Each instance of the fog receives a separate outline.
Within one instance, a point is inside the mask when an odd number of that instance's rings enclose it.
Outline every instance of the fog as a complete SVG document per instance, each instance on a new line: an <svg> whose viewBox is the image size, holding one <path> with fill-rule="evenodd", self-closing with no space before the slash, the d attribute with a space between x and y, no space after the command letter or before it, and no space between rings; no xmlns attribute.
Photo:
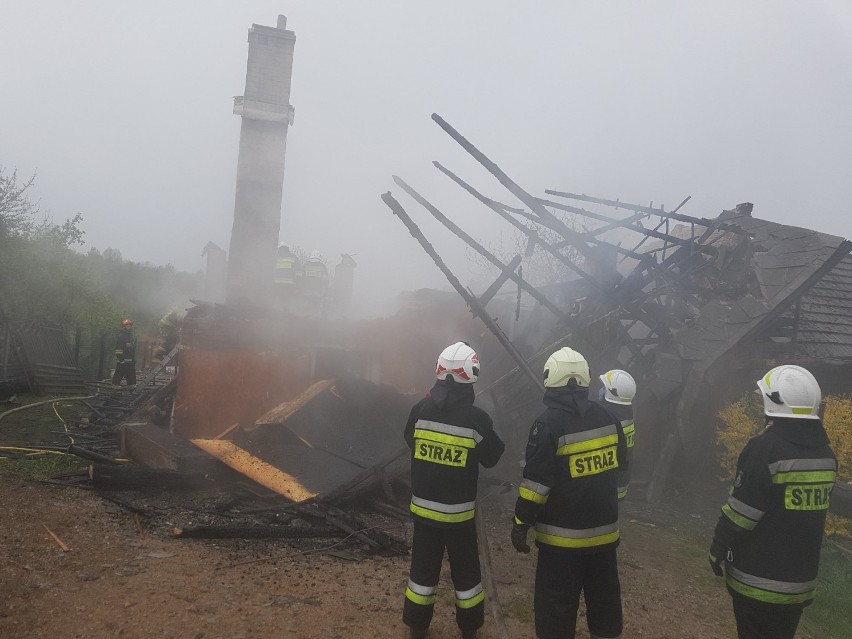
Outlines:
<svg viewBox="0 0 852 639"><path fill-rule="evenodd" d="M519 204L429 118L432 111L441 115L527 190L539 195L548 188L671 208L691 194L685 213L710 217L743 201L755 202L754 216L846 237L852 236L850 169L852 165L852 128L848 123L852 92L852 8L846 0L738 2L448 2L199 1L127 3L30 0L5 3L0 12L0 164L27 176L37 171L34 197L58 221L82 212L87 247L118 249L125 258L194 271L203 267L202 248L210 240L227 249L232 225L240 120L231 113L234 95L243 95L247 50L246 33L252 23L274 26L280 12L296 35L291 96L296 116L288 137L280 240L307 250L320 249L333 269L342 252L356 256L355 308L362 316L383 313L399 290L448 286L445 279L379 197L390 189L462 279L480 293L488 283L469 251L394 184L391 175L399 175L478 240L495 249L513 245L514 229L449 182L430 163L436 159L490 196L515 206Z"/></svg>

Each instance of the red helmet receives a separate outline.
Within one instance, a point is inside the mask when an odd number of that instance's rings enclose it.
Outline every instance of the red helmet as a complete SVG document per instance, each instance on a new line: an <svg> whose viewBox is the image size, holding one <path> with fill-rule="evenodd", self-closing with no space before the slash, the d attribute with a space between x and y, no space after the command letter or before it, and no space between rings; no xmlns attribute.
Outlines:
<svg viewBox="0 0 852 639"><path fill-rule="evenodd" d="M125 319L123 320L122 320L120 325L122 329L125 328L130 327L134 324L132 319Z"/></svg>

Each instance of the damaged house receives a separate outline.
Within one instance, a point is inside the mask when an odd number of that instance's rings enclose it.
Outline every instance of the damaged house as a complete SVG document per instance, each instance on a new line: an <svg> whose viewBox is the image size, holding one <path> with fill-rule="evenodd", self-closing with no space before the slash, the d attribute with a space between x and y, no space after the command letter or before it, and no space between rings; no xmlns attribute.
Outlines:
<svg viewBox="0 0 852 639"><path fill-rule="evenodd" d="M537 288L524 279L520 268L524 255L503 263L399 177L394 177L397 186L502 273L480 298L464 287L446 265L399 201L389 192L381 197L433 259L472 310L501 342L515 369L487 389L505 424L529 424L539 409L541 367L552 350L568 345L585 354L594 372L622 367L636 378L639 390L634 407L642 436L637 439L635 481L651 499L658 497L674 464L713 473L715 416L720 408L753 387L754 380L767 369L782 362L808 365L827 392L849 392L848 373L852 358L852 322L848 313L852 300L852 243L842 238L755 217L750 202L709 218L680 213L688 198L672 211L552 190L540 198L527 192L440 116L431 118L522 204L520 208L486 196L436 161L438 170L527 239L526 257L539 250L560 261L574 276L562 283ZM533 299L537 308L511 341L485 305L508 280ZM570 224L565 214L583 221L584 231Z"/></svg>

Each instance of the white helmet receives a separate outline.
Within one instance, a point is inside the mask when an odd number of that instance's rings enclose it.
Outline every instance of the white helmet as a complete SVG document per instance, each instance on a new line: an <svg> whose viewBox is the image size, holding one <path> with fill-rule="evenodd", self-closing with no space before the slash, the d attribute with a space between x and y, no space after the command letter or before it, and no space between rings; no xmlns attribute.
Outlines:
<svg viewBox="0 0 852 639"><path fill-rule="evenodd" d="M588 363L582 355L568 347L564 347L551 355L545 364L544 371L544 387L549 388L565 387L572 378L578 386L588 388L590 381L590 373Z"/></svg>
<svg viewBox="0 0 852 639"><path fill-rule="evenodd" d="M457 342L444 349L439 356L436 369L436 378L442 380L449 376L457 382L468 384L476 382L480 372L478 355L470 346L463 342Z"/></svg>
<svg viewBox="0 0 852 639"><path fill-rule="evenodd" d="M631 405L636 392L636 383L632 376L624 370L616 369L607 372L599 377L605 388L605 392L604 399L611 403L623 405Z"/></svg>
<svg viewBox="0 0 852 639"><path fill-rule="evenodd" d="M314 249L316 250L311 251L309 258L311 260L317 261L321 261L322 259L322 253L318 250Z"/></svg>
<svg viewBox="0 0 852 639"><path fill-rule="evenodd" d="M757 381L757 385L762 395L765 415L771 417L788 417L804 419L819 419L818 412L821 401L821 391L817 381L809 371L799 366L793 365L783 365L774 368L767 372L763 378Z"/></svg>

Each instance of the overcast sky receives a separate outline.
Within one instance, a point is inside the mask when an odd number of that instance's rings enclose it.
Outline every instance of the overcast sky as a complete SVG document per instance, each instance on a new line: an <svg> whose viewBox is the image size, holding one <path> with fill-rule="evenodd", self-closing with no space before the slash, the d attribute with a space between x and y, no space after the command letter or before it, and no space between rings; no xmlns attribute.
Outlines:
<svg viewBox="0 0 852 639"><path fill-rule="evenodd" d="M519 204L429 118L437 111L528 190L540 195L549 188L672 208L687 195L694 197L682 212L709 217L746 200L755 203L754 216L852 238L852 4L847 0L782 1L624 2L378 1L148 0L144 2L8 0L0 10L0 164L25 176L38 171L35 194L58 222L80 211L88 246L117 248L128 259L200 270L203 244L212 240L227 250L232 223L239 126L232 99L244 91L248 28L254 23L273 26L281 12L296 36L291 98L296 117L288 138L281 239L289 244L322 251L333 267L342 252L356 254L356 296L359 310L382 309L392 293L428 286L446 287L446 281L379 198L391 189L468 284L480 276L460 244L394 185L390 175L399 174L473 235L492 246L511 241L512 229L458 190L430 165L436 159L501 201Z"/></svg>

